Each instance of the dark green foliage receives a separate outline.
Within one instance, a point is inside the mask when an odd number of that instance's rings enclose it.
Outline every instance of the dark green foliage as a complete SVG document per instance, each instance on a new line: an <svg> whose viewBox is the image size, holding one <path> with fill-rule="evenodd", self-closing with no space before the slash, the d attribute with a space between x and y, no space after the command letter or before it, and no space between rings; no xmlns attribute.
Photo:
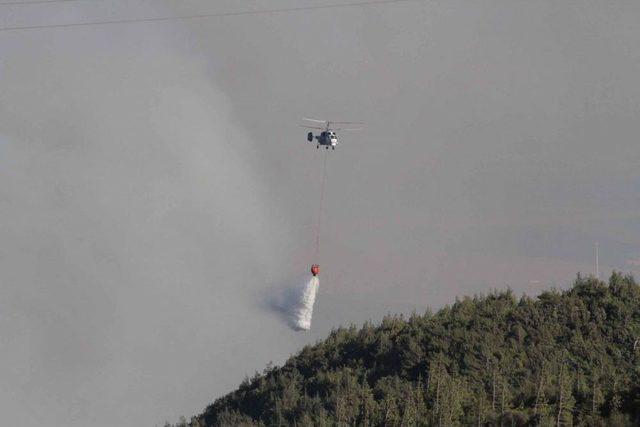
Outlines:
<svg viewBox="0 0 640 427"><path fill-rule="evenodd" d="M608 284L579 276L570 291L547 291L535 299L524 296L518 300L509 290L460 300L434 314L386 317L377 328L367 322L360 330L355 327L335 329L325 341L305 348L279 368L271 367L242 383L239 389L219 399L190 423L195 426L240 425L299 425L303 426L364 425L392 426L499 425L574 425L609 426L640 425L640 345L634 346L640 335L640 288L632 278L614 273Z"/></svg>

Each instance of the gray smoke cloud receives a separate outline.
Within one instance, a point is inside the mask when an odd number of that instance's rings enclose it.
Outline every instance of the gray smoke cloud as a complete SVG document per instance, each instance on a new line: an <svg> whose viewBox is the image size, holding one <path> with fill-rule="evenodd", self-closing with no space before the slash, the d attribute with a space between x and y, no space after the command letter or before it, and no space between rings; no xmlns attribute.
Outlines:
<svg viewBox="0 0 640 427"><path fill-rule="evenodd" d="M276 247L288 241L281 210L269 198L252 144L231 110L228 99L208 77L205 63L195 55L182 53L163 30L126 30L121 34L97 32L4 35L2 52L11 52L18 39L25 44L2 62L2 125L0 198L2 206L0 221L2 287L0 301L2 347L0 404L5 422L20 425L139 425L144 419L153 424L201 410L215 394L206 384L221 384L217 369L228 369L236 363L224 354L248 340L266 348L268 341L241 331L256 329L255 288L278 279ZM271 356L264 351L252 365L259 369ZM237 375L224 386L228 389L238 379Z"/></svg>
<svg viewBox="0 0 640 427"><path fill-rule="evenodd" d="M7 425L157 425L196 413L270 360L279 363L302 346L323 337L333 327L451 302L455 296L509 285L516 291L536 292L550 284L564 285L579 271L593 271L593 243L600 242L601 272L617 268L638 272L640 246L637 198L640 87L637 83L640 5L635 2L453 2L413 3L192 21L0 33L0 332L0 410ZM193 2L179 4L94 2L2 8L0 26L238 10L236 2ZM313 259L313 229L320 186L321 158L298 126L302 116L367 123L362 133L342 134L340 147L329 155L320 259ZM315 303L312 330L304 334L292 331L279 301L315 261L323 266L322 296ZM278 7L300 4L283 0Z"/></svg>

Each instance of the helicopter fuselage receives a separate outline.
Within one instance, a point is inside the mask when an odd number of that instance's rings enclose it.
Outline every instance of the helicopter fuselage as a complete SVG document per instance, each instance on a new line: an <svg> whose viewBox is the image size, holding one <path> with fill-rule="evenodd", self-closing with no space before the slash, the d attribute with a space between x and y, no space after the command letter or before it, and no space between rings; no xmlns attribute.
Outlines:
<svg viewBox="0 0 640 427"><path fill-rule="evenodd" d="M339 142L337 136L334 131L323 131L319 134L314 136L312 132L308 132L308 141L312 142L314 138L317 142L317 148L324 145L327 150L330 146L334 150Z"/></svg>
<svg viewBox="0 0 640 427"><path fill-rule="evenodd" d="M330 148L335 149L339 142L336 132L337 130L352 131L361 130L361 128L346 128L340 127L341 125L356 124L362 124L359 122L343 122L319 120L317 119L303 118L303 120L319 124L317 125L300 125L303 127L320 130L320 133L316 135L312 132L308 132L307 137L307 141L310 142L316 141L316 147L324 146L328 150ZM338 127L334 127L334 125L338 125Z"/></svg>

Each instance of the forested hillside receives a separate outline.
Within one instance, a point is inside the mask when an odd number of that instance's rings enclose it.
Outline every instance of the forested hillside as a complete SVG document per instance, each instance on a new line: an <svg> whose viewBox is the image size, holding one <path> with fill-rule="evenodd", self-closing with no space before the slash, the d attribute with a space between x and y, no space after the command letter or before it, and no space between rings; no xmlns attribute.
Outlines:
<svg viewBox="0 0 640 427"><path fill-rule="evenodd" d="M306 347L280 367L270 367L243 382L237 390L219 399L190 422L195 426L242 425L375 425L379 426L514 425L640 425L640 288L632 278L613 273L608 283L578 277L570 290L545 292L536 298L524 297L518 298L508 291L461 299L433 314L386 317L378 327L368 323L359 329L355 327L334 330L325 341Z"/></svg>

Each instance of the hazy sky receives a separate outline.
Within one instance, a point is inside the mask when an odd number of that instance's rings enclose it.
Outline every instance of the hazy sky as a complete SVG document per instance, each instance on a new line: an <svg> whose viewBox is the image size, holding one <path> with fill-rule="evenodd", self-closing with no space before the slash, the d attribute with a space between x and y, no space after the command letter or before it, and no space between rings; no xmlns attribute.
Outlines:
<svg viewBox="0 0 640 427"><path fill-rule="evenodd" d="M640 3L633 1L509 1L435 1L166 22L9 31L0 31L0 411L4 423L19 425L111 426L156 425L194 414L269 361L279 363L305 344L324 337L332 327L379 318L386 313L418 311L452 302L455 296L511 286L517 293L568 285L578 271L592 273L595 241L599 241L601 270L640 271L639 155L640 107ZM0 7L0 27L181 15L328 4L322 1L151 1L87 1ZM341 134L342 145L330 153L320 260L312 259L323 151L306 142L301 117L366 122L364 131ZM292 287L300 286L311 262L321 262L321 281L311 333L294 332L274 306Z"/></svg>

